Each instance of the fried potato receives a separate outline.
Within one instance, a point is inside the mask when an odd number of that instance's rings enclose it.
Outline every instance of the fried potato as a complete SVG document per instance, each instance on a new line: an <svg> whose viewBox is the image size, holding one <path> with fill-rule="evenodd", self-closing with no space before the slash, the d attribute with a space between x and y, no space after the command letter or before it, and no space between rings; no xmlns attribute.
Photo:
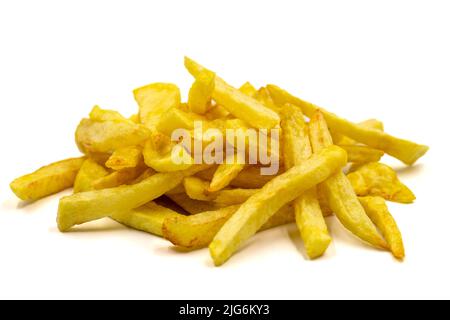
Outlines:
<svg viewBox="0 0 450 320"><path fill-rule="evenodd" d="M184 216L170 209L163 206L159 205L152 201L138 208L129 211L117 212L110 216L114 220L128 227L138 230L153 234L159 236L163 236L163 230L162 232L163 224L165 219L179 216L183 217Z"/></svg>
<svg viewBox="0 0 450 320"><path fill-rule="evenodd" d="M183 129L190 130L194 129L194 121L206 121L206 118L196 114L186 112L177 108L172 108L165 112L161 117L156 127L158 131L170 137L171 137L173 131L179 129Z"/></svg>
<svg viewBox="0 0 450 320"><path fill-rule="evenodd" d="M239 91L240 91L245 94L253 98L255 98L257 91L255 87L249 82L245 82L240 88L239 86Z"/></svg>
<svg viewBox="0 0 450 320"><path fill-rule="evenodd" d="M240 207L236 205L215 210L203 212L190 216L182 216L180 215L171 217L164 220L163 231L164 237L174 244L174 245L190 249L196 249L205 247L209 245L219 230L225 223ZM264 230L294 221L293 208L287 204L276 213L263 225L259 231Z"/></svg>
<svg viewBox="0 0 450 320"><path fill-rule="evenodd" d="M73 191L75 193L87 191L94 189L92 183L96 180L100 178L105 177L109 172L102 166L93 160L91 159L86 159L83 163L80 169L77 174L74 182Z"/></svg>
<svg viewBox="0 0 450 320"><path fill-rule="evenodd" d="M293 201L297 226L304 243L308 257L312 259L322 256L330 244L331 240L317 197L316 186L308 190ZM284 164L286 169L299 165L304 161L311 157L312 151L309 139L308 129L305 123L303 114L299 108L293 105L287 104L280 110L281 124L283 135Z"/></svg>
<svg viewBox="0 0 450 320"><path fill-rule="evenodd" d="M378 248L385 248L386 244L369 218L366 214L363 208L359 202L355 193L349 181L341 170L330 177L325 181L319 185L319 189L323 189L328 204L339 220L343 225L347 229L362 240ZM314 152L320 152L324 148L333 145L331 136L328 131L327 124L323 115L320 111L316 111L313 115L309 124L311 145L312 145Z"/></svg>
<svg viewBox="0 0 450 320"><path fill-rule="evenodd" d="M239 246L256 232L277 211L283 206L296 198L309 189L326 179L345 165L347 160L345 151L337 146L330 146L319 153L304 161L301 165L295 166L284 173L276 177L266 184L262 189L247 200L239 209L224 225L217 234L209 246L211 255L216 265L222 265L234 252Z"/></svg>
<svg viewBox="0 0 450 320"><path fill-rule="evenodd" d="M106 161L105 166L114 170L120 170L129 168L133 168L137 166L141 163L142 159L142 148L139 146L129 146L127 147L121 148L114 151L110 158Z"/></svg>
<svg viewBox="0 0 450 320"><path fill-rule="evenodd" d="M279 105L283 105L286 103L290 103L300 107L305 114L311 118L317 109L321 110L331 130L338 132L355 140L376 149L382 150L386 153L400 160L409 165L413 164L428 151L428 147L424 145L419 144L392 136L379 130L366 128L339 117L334 114L323 109L311 103L302 100L294 96L274 85L268 85L267 87L274 101Z"/></svg>
<svg viewBox="0 0 450 320"><path fill-rule="evenodd" d="M245 165L245 159L240 158L239 154L233 155L229 158L227 158L223 164L220 164L215 172L209 185L208 191L213 192L218 191L228 186L233 179L244 169ZM233 159L238 158L235 160Z"/></svg>
<svg viewBox="0 0 450 320"><path fill-rule="evenodd" d="M341 145L339 144L346 145L353 145L358 143L354 140L337 132L330 131L331 135L332 135L334 144ZM368 119L366 120L358 123L358 125L363 127L365 128L374 129L382 131L384 131L384 124L380 121L376 119Z"/></svg>
<svg viewBox="0 0 450 320"><path fill-rule="evenodd" d="M380 196L387 200L402 203L411 203L415 200L415 196L411 190L399 180L395 171L387 165L376 162L368 163L359 167L354 171L348 174L347 177L351 184L357 195L362 196Z"/></svg>
<svg viewBox="0 0 450 320"><path fill-rule="evenodd" d="M10 183L10 188L19 199L26 201L35 201L52 194L56 193L73 186L77 174L85 160L84 156L79 158L72 158L53 163L43 167L29 174L19 177Z"/></svg>
<svg viewBox="0 0 450 320"><path fill-rule="evenodd" d="M278 125L280 120L278 115L273 111L251 97L232 87L219 77L215 76L215 87L212 96L217 103L223 106L232 114L236 117L244 121L251 126L258 128L265 128L270 129ZM185 67L194 77L198 77L203 72L207 69L185 56Z"/></svg>
<svg viewBox="0 0 450 320"><path fill-rule="evenodd" d="M90 120L92 119L83 119L78 126L76 130L76 142L80 150L84 153L110 153L121 148L138 145L142 143L150 137L150 131L142 125L130 122L109 120L101 122Z"/></svg>
<svg viewBox="0 0 450 320"><path fill-rule="evenodd" d="M200 114L204 114L207 112L215 86L215 73L205 69L197 75L194 82L189 91L188 100L188 105L190 110L195 113Z"/></svg>
<svg viewBox="0 0 450 320"><path fill-rule="evenodd" d="M405 257L405 252L402 238L401 233L394 219L388 210L387 206L384 199L380 197L360 197L359 200L363 206L367 214L373 222L378 228L381 232L388 243L390 249L394 257L401 260Z"/></svg>
<svg viewBox="0 0 450 320"><path fill-rule="evenodd" d="M208 110L204 115L207 120L211 121L217 119L221 119L226 117L230 115L230 114L227 109L226 110L223 106L219 105L216 104L216 105L211 106Z"/></svg>
<svg viewBox="0 0 450 320"><path fill-rule="evenodd" d="M370 162L375 162L379 161L384 154L384 152L370 147L358 145L345 145L339 144L340 147L347 151L348 157L348 161L354 163L358 164L362 164Z"/></svg>
<svg viewBox="0 0 450 320"><path fill-rule="evenodd" d="M103 109L96 105L97 106L94 106L89 115L89 118L94 121L100 122L107 121L118 121L129 122L130 120L121 115L119 112L113 110Z"/></svg>
<svg viewBox="0 0 450 320"><path fill-rule="evenodd" d="M123 169L118 171L114 171L106 176L100 177L92 182L92 187L94 190L98 190L107 188L111 188L119 186L123 184L128 184L133 183L133 181L139 177L146 169L142 166L137 166L139 167L129 168Z"/></svg>
<svg viewBox="0 0 450 320"><path fill-rule="evenodd" d="M255 95L255 99L257 100L267 107L274 111L278 113L280 108L275 104L267 88L263 87L261 87L257 92Z"/></svg>
<svg viewBox="0 0 450 320"><path fill-rule="evenodd" d="M249 198L259 191L259 189L243 189L237 188L235 189L226 189L215 192L215 197L213 202L222 205L229 205L240 204L244 202Z"/></svg>
<svg viewBox="0 0 450 320"><path fill-rule="evenodd" d="M181 95L179 89L176 85L168 83L153 83L148 85L138 88L133 91L135 99L139 106L139 116L141 123L145 124L148 128L153 129L157 124L161 116L171 108L179 106L181 102Z"/></svg>
<svg viewBox="0 0 450 320"><path fill-rule="evenodd" d="M171 193L166 193L166 196L187 212L194 215L201 212L217 210L225 206L213 202L203 201L191 199L187 194L183 193L177 193L175 194Z"/></svg>

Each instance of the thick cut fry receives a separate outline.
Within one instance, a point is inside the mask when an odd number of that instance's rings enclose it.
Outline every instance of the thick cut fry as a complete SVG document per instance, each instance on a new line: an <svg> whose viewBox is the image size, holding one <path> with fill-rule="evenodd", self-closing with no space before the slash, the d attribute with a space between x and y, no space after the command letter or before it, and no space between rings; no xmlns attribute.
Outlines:
<svg viewBox="0 0 450 320"><path fill-rule="evenodd" d="M293 200L309 189L328 178L332 174L345 165L347 161L345 151L337 146L330 146L297 166L276 177L268 183L258 192L247 200L240 208L225 224L219 231L210 245L210 252L215 264L220 265L224 263L236 250L240 245L250 237L277 211L284 205Z"/></svg>
<svg viewBox="0 0 450 320"><path fill-rule="evenodd" d="M217 210L225 206L213 202L203 201L191 199L187 194L183 193L171 194L173 193L166 193L166 196L187 212L194 215L201 212Z"/></svg>
<svg viewBox="0 0 450 320"><path fill-rule="evenodd" d="M342 171L339 171L324 182L318 186L322 188L328 203L328 204L342 224L355 235L364 241L376 247L385 248L386 244L369 218L366 214L363 208L359 202L355 193L349 181ZM319 110L312 115L309 127L310 131L310 139L314 152L318 152L324 148L332 145L332 139L328 131L327 124L323 115Z"/></svg>
<svg viewBox="0 0 450 320"><path fill-rule="evenodd" d="M139 115L141 122L151 129L155 127L159 121L160 117L171 108L179 106L181 102L181 95L179 89L176 85L168 83L154 83L136 89L133 91L135 99L139 106Z"/></svg>
<svg viewBox="0 0 450 320"><path fill-rule="evenodd" d="M415 196L411 190L399 180L395 171L387 165L381 163L373 162L358 167L355 171L348 174L347 177L351 184L357 195L362 196L380 196L387 200L402 203L411 203L415 200Z"/></svg>
<svg viewBox="0 0 450 320"><path fill-rule="evenodd" d="M98 106L94 106L89 115L89 118L94 121L102 122L105 121L118 121L129 122L130 120L121 115L119 112L113 110L103 109Z"/></svg>
<svg viewBox="0 0 450 320"><path fill-rule="evenodd" d="M375 162L379 161L384 154L384 152L370 147L358 145L345 145L339 144L340 147L347 151L348 157L348 161L353 163L360 164L371 162Z"/></svg>
<svg viewBox="0 0 450 320"><path fill-rule="evenodd" d="M234 153L231 157L231 161L228 157L225 161L225 163L219 165L219 166L215 172L208 189L211 192L219 191L229 185L232 180L244 169L245 165L245 159L240 158L238 153L235 157ZM236 161L233 160L237 157Z"/></svg>
<svg viewBox="0 0 450 320"><path fill-rule="evenodd" d="M339 144L346 145L352 145L357 144L357 141L341 134L340 133L331 131L331 136L332 134L334 144L341 145ZM363 127L365 128L374 129L382 131L384 131L384 124L380 121L376 119L369 119L358 123L358 125Z"/></svg>
<svg viewBox="0 0 450 320"><path fill-rule="evenodd" d="M98 190L107 188L111 188L119 186L123 184L128 184L133 183L133 181L139 177L145 170L144 166L139 166L139 167L123 169L124 170L115 171L105 176L99 178L93 181L92 182L92 187L94 190Z"/></svg>
<svg viewBox="0 0 450 320"><path fill-rule="evenodd" d="M245 94L253 98L256 96L257 92L256 88L249 82L245 82L240 88L239 86L239 91L240 91Z"/></svg>
<svg viewBox="0 0 450 320"><path fill-rule="evenodd" d="M124 121L111 121L111 120L100 122L89 119L83 119L78 126L76 130L76 141L79 148L83 153L110 153L118 149L129 146L138 145L142 143L150 137L150 131L142 125Z"/></svg>
<svg viewBox="0 0 450 320"><path fill-rule="evenodd" d="M163 230L162 232L163 224L165 219L179 216L183 217L184 216L170 209L163 206L159 205L152 201L141 207L128 211L118 212L112 215L111 218L116 221L122 224L131 228L153 234L159 236L163 236Z"/></svg>
<svg viewBox="0 0 450 320"><path fill-rule="evenodd" d="M110 158L106 161L105 166L114 170L119 170L136 167L142 160L142 148L138 146L128 146L130 147L125 147L114 151Z"/></svg>
<svg viewBox="0 0 450 320"><path fill-rule="evenodd" d="M234 187L240 188L257 189L262 187L274 177L270 175L260 175L260 167L256 166L247 166L231 181L230 185ZM207 170L198 173L197 176L200 178L207 180L212 180L213 177L216 170L216 166Z"/></svg>
<svg viewBox="0 0 450 320"><path fill-rule="evenodd" d="M428 147L424 145L420 145L413 142L397 138L390 135L379 130L366 128L342 118L313 104L302 100L294 96L274 85L268 85L267 87L274 101L279 105L283 105L286 103L290 103L300 107L305 114L311 118L316 110L320 109L323 113L329 127L333 130L376 149L382 150L386 153L404 162L405 164L412 165L427 152Z"/></svg>
<svg viewBox="0 0 450 320"><path fill-rule="evenodd" d="M191 199L203 201L213 201L216 196L215 194L208 192L209 183L206 181L196 177L186 177L183 182L183 183L186 193Z"/></svg>
<svg viewBox="0 0 450 320"><path fill-rule="evenodd" d="M255 99L262 103L265 106L278 113L280 108L275 104L267 88L263 87L261 87L257 92L255 95Z"/></svg>
<svg viewBox="0 0 450 320"><path fill-rule="evenodd" d="M203 212L188 217L179 215L165 219L163 227L163 236L177 246L192 249L202 248L209 245L217 233L224 224L239 208L239 206L230 206L218 210ZM288 223L293 222L294 218L293 210L290 205L286 205L275 214L261 227L260 231Z"/></svg>
<svg viewBox="0 0 450 320"><path fill-rule="evenodd" d="M263 105L255 99L243 93L237 89L231 86L219 77L215 76L215 86L212 97L217 103L225 107L233 115L255 128L265 128L270 129L278 125L280 120L278 115L273 111ZM195 77L197 77L207 69L185 56L185 66L190 73Z"/></svg>
<svg viewBox="0 0 450 320"><path fill-rule="evenodd" d="M293 201L295 212L296 222L305 246L306 251L308 256L312 259L316 258L324 254L330 243L331 239L317 198L316 187L313 187L298 198ZM307 126L305 123L303 114L299 108L293 105L287 104L280 110L281 114L281 126L283 134L283 139L284 163L286 170L296 165L300 165L302 162L311 157L312 153Z"/></svg>
<svg viewBox="0 0 450 320"><path fill-rule="evenodd" d="M204 121L207 119L200 115L186 112L177 108L172 108L162 115L157 125L157 130L162 133L163 133L169 137L171 137L173 131L179 129L185 129L190 130L194 129L194 121Z"/></svg>
<svg viewBox="0 0 450 320"><path fill-rule="evenodd" d="M189 91L188 100L188 104L191 111L198 114L205 114L207 110L214 90L215 84L215 73L205 69L197 75L194 82Z"/></svg>
<svg viewBox="0 0 450 320"><path fill-rule="evenodd" d="M388 243L390 249L394 257L398 259L403 259L405 255L405 252L403 243L401 233L394 219L388 210L387 206L384 199L380 197L372 197L360 197L359 200L363 206L367 214L373 222L378 228L381 232Z"/></svg>
<svg viewBox="0 0 450 320"><path fill-rule="evenodd" d="M203 170L204 168L200 166L193 169L168 173L158 173L153 175L139 183L131 185L125 185L114 188L77 193L71 196L63 197L59 203L57 222L60 231L68 231L72 226L95 220L120 212L127 211L141 206L150 201L154 200L175 187L182 182L183 178L188 175L195 174L197 170Z"/></svg>
<svg viewBox="0 0 450 320"><path fill-rule="evenodd" d="M86 159L78 172L74 183L73 192L75 193L93 190L94 189L92 183L96 180L105 176L108 175L108 171L102 166L93 160L91 159Z"/></svg>
<svg viewBox="0 0 450 320"><path fill-rule="evenodd" d="M82 157L80 158L72 158L53 163L43 167L32 173L23 176L16 179L10 183L10 187L17 197L26 201L34 201L63 190L72 187L78 172L86 158Z"/></svg>

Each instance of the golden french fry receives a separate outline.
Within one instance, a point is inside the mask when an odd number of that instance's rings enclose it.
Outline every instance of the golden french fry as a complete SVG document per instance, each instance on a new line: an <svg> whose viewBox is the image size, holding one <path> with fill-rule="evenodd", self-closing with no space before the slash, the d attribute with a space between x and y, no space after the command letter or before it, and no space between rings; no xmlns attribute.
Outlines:
<svg viewBox="0 0 450 320"><path fill-rule="evenodd" d="M180 215L171 217L164 220L163 231L164 237L170 241L175 245L191 249L203 248L209 245L217 233L224 224L240 207L235 205L211 211L202 212L191 216L182 216ZM293 209L290 205L286 205L276 213L261 227L260 231L288 223L294 221Z"/></svg>
<svg viewBox="0 0 450 320"><path fill-rule="evenodd" d="M273 111L262 104L253 98L232 87L219 77L215 76L215 87L212 96L215 101L227 109L230 113L256 128L265 128L270 129L278 125L280 120L278 115ZM207 69L185 56L185 67L194 77L198 77L203 72Z"/></svg>
<svg viewBox="0 0 450 320"><path fill-rule="evenodd" d="M74 182L73 191L75 193L93 190L93 186L92 183L96 180L107 175L108 175L108 171L102 166L93 160L91 159L86 159L83 163L80 169L77 174Z"/></svg>
<svg viewBox="0 0 450 320"><path fill-rule="evenodd" d="M345 145L339 144L340 147L347 151L348 157L348 161L358 164L362 164L370 162L375 162L379 161L384 154L384 152L370 147L359 145Z"/></svg>
<svg viewBox="0 0 450 320"><path fill-rule="evenodd" d="M255 95L255 99L257 100L267 107L274 111L278 113L280 108L275 104L267 88L263 87L261 87L257 92Z"/></svg>
<svg viewBox="0 0 450 320"><path fill-rule="evenodd" d="M291 103L301 108L308 117L312 117L316 110L320 109L323 113L329 127L333 130L376 149L382 150L386 153L400 160L409 165L413 164L428 151L428 147L424 145L420 145L413 142L392 136L379 130L366 128L342 118L313 104L302 100L294 96L274 85L268 85L267 87L274 101L279 105L283 105L286 103Z"/></svg>
<svg viewBox="0 0 450 320"><path fill-rule="evenodd" d="M249 198L259 191L259 189L245 189L238 188L234 189L225 189L214 193L215 195L213 202L222 205L228 205L241 204Z"/></svg>
<svg viewBox="0 0 450 320"><path fill-rule="evenodd" d="M118 121L129 122L130 120L121 115L119 112L113 110L103 109L96 105L97 106L94 106L89 115L90 120L101 122L106 121Z"/></svg>
<svg viewBox="0 0 450 320"><path fill-rule="evenodd" d="M240 245L250 237L277 211L284 205L301 195L302 193L323 181L346 164L346 152L342 149L336 146L330 146L319 153L304 161L301 165L295 166L284 173L274 178L268 183L258 192L248 199L240 208L224 225L217 234L209 246L211 255L216 265L221 265L232 255Z"/></svg>
<svg viewBox="0 0 450 320"><path fill-rule="evenodd" d="M350 145L357 144L357 141L346 136L345 136L338 132L330 131L331 135L332 135L334 144L341 145L339 144L346 145ZM365 128L374 129L382 131L384 131L384 124L380 121L376 119L368 119L366 120L358 123L358 125L363 127Z"/></svg>
<svg viewBox="0 0 450 320"><path fill-rule="evenodd" d="M364 241L376 247L382 248L386 248L386 243L379 234L376 228L365 212L358 200L356 195L349 181L341 170L319 185L319 189L323 189L325 196L330 207L344 227L350 231L355 235ZM311 145L312 145L314 152L319 152L324 148L332 145L332 139L327 126L324 116L320 111L316 111L312 116L309 124Z"/></svg>
<svg viewBox="0 0 450 320"><path fill-rule="evenodd" d="M194 129L194 121L204 121L207 119L200 115L192 113L189 113L178 108L172 108L165 112L161 117L156 127L158 131L170 137L171 137L173 131L179 129L183 129L190 130Z"/></svg>
<svg viewBox="0 0 450 320"><path fill-rule="evenodd" d="M368 163L359 167L354 171L348 174L347 177L351 184L357 195L362 196L380 196L387 200L402 203L411 203L415 200L415 196L411 190L399 180L395 171L387 165L376 162Z"/></svg>
<svg viewBox="0 0 450 320"><path fill-rule="evenodd" d="M181 95L179 89L176 85L168 83L154 83L135 89L133 92L135 99L139 106L139 116L141 123L145 124L148 128L153 129L157 124L161 116L171 108L179 106L181 102Z"/></svg>
<svg viewBox="0 0 450 320"><path fill-rule="evenodd" d="M215 85L215 73L208 70L204 70L197 75L195 80L189 91L188 100L189 109L193 112L199 114L206 114L214 89Z"/></svg>
<svg viewBox="0 0 450 320"><path fill-rule="evenodd" d="M117 212L110 216L114 220L122 224L131 228L153 234L159 236L163 236L163 230L162 232L163 224L165 219L180 216L184 216L170 209L163 206L159 205L152 201L138 208L127 211Z"/></svg>
<svg viewBox="0 0 450 320"><path fill-rule="evenodd" d="M219 165L209 185L208 191L213 192L218 191L224 188L229 185L232 180L244 169L245 165L245 159L241 159L239 154L233 155L229 158L225 158L225 163Z"/></svg>
<svg viewBox="0 0 450 320"><path fill-rule="evenodd" d="M201 212L217 210L225 206L224 205L220 205L216 203L212 202L196 200L190 198L187 194L183 193L175 193L177 194L170 193L166 193L166 196L187 212L194 215Z"/></svg>
<svg viewBox="0 0 450 320"><path fill-rule="evenodd" d="M137 167L131 168L122 169L124 170L115 171L105 176L100 177L92 182L92 189L97 190L116 187L125 184L133 183L133 181L139 177L145 170L145 168L141 166Z"/></svg>
<svg viewBox="0 0 450 320"><path fill-rule="evenodd" d="M257 91L255 87L249 82L245 82L240 88L239 86L239 91L240 91L245 94L253 98L255 98Z"/></svg>
<svg viewBox="0 0 450 320"><path fill-rule="evenodd" d="M384 199L380 197L373 197L370 196L366 197L359 197L359 201L363 206L367 214L381 232L388 243L390 249L394 257L401 260L405 257L405 252L403 243L401 233L394 219L390 213L388 209Z"/></svg>
<svg viewBox="0 0 450 320"><path fill-rule="evenodd" d="M138 145L142 143L150 137L150 131L142 125L133 123L134 122L108 120L100 122L89 119L82 119L76 130L76 141L79 148L83 153L110 153L116 150L124 147Z"/></svg>
<svg viewBox="0 0 450 320"><path fill-rule="evenodd" d="M114 170L120 170L124 169L133 168L139 165L142 160L142 148L138 146L130 146L121 148L114 151L110 158L106 161L105 166Z"/></svg>
<svg viewBox="0 0 450 320"><path fill-rule="evenodd" d="M305 246L306 251L308 256L312 259L322 256L330 244L331 240L317 197L316 186L309 190L293 201L295 212L296 222ZM307 126L305 123L303 114L299 108L286 103L280 111L281 121L281 126L283 134L283 138L284 164L286 169L299 165L304 161L311 157L312 153Z"/></svg>
<svg viewBox="0 0 450 320"><path fill-rule="evenodd" d="M19 177L10 183L10 187L17 197L26 201L34 201L63 190L72 187L78 172L86 158L82 157L80 158L72 158L53 163L43 167L29 174Z"/></svg>

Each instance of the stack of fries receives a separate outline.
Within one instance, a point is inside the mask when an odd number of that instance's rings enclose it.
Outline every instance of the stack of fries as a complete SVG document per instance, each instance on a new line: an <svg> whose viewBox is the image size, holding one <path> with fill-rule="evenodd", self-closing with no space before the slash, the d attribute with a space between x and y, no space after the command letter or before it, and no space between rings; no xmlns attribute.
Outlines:
<svg viewBox="0 0 450 320"><path fill-rule="evenodd" d="M73 194L60 199L57 220L59 230L65 232L77 225L103 218L110 218L126 226L166 238L176 246L192 249L208 247L216 266L225 263L235 251L256 232L295 221L308 256L313 259L324 254L331 241L324 216L334 215L349 232L374 247L389 250L398 259L405 258L401 234L384 200L406 203L414 202L415 196L398 178L394 170L378 161L386 153L411 166L428 151L428 147L394 137L384 132L382 122L373 119L358 123L351 122L290 94L273 84L256 90L248 81L237 90L214 73L186 57L185 66L195 79L190 89L187 103L182 103L178 86L167 83L155 83L133 90L139 109L138 113L127 118L115 111L94 107L88 118L82 119L76 130L76 143L84 156L56 162L15 180L9 186L21 200L34 201L73 186ZM235 133L230 142L229 133Z"/></svg>

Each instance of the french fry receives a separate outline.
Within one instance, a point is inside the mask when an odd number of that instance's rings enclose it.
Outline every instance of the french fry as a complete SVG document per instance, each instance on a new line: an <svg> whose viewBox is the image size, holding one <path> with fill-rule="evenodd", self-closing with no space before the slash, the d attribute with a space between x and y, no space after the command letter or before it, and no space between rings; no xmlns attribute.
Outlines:
<svg viewBox="0 0 450 320"><path fill-rule="evenodd" d="M131 183L143 173L145 169L141 166L137 167L129 168L113 172L105 176L100 177L92 182L92 188L95 190L117 187L123 184L127 184Z"/></svg>
<svg viewBox="0 0 450 320"><path fill-rule="evenodd" d="M152 201L138 208L128 211L118 212L110 216L114 220L128 227L145 232L159 236L163 236L163 230L162 232L163 224L165 219L180 216L184 216L170 209L163 206L159 205Z"/></svg>
<svg viewBox="0 0 450 320"><path fill-rule="evenodd" d="M245 201L259 191L259 189L245 189L237 188L235 189L227 189L221 190L215 193L215 197L213 202L222 205L231 205L244 203Z"/></svg>
<svg viewBox="0 0 450 320"><path fill-rule="evenodd" d="M121 148L114 151L110 158L106 161L105 166L114 170L120 170L124 169L133 168L139 165L142 160L142 148L138 146L130 146Z"/></svg>
<svg viewBox="0 0 450 320"><path fill-rule="evenodd" d="M161 116L171 108L179 106L181 102L181 95L177 86L169 83L153 83L148 85L138 88L133 91L135 99L139 106L139 117L142 123L153 130L159 121Z"/></svg>
<svg viewBox="0 0 450 320"><path fill-rule="evenodd" d="M253 98L255 98L257 91L255 87L249 82L245 82L240 88L239 86L239 91L240 91L245 94Z"/></svg>
<svg viewBox="0 0 450 320"><path fill-rule="evenodd" d="M387 200L402 203L411 203L415 200L415 196L411 190L399 180L395 171L387 165L381 163L373 162L358 167L355 171L351 172L347 176L351 184L357 195L362 196L380 196Z"/></svg>
<svg viewBox="0 0 450 320"><path fill-rule="evenodd" d="M194 129L194 121L206 121L206 119L200 115L192 113L189 113L178 108L170 108L166 113L161 116L159 121L157 125L157 130L162 133L163 133L169 137L171 137L173 131L179 129L183 129L190 130Z"/></svg>
<svg viewBox="0 0 450 320"><path fill-rule="evenodd" d="M347 229L362 240L378 248L386 248L386 243L378 233L376 228L365 212L358 200L356 195L349 181L342 171L339 171L320 184L319 188L323 189L328 204L339 220L343 225ZM311 145L312 145L314 152L320 152L323 148L328 147L333 144L331 136L328 131L327 124L321 111L316 111L312 116L309 124Z"/></svg>
<svg viewBox="0 0 450 320"><path fill-rule="evenodd" d="M101 122L106 121L116 121L129 122L130 120L121 115L119 112L113 110L103 109L96 105L97 106L94 106L89 115L90 120Z"/></svg>
<svg viewBox="0 0 450 320"><path fill-rule="evenodd" d="M337 132L330 131L331 135L332 135L334 144L341 145L353 145L358 143L354 140ZM384 124L380 121L376 119L368 119L366 120L358 123L358 125L363 127L366 128L384 131Z"/></svg>
<svg viewBox="0 0 450 320"><path fill-rule="evenodd" d="M224 188L229 185L232 180L244 169L245 165L245 159L240 159L239 153L231 156L231 161L229 158L225 159L225 163L219 165L213 176L211 181L209 185L208 191L213 192L218 191Z"/></svg>
<svg viewBox="0 0 450 320"><path fill-rule="evenodd" d="M279 109L280 109L274 102L267 88L263 87L260 87L255 95L255 99L257 100L267 107L276 112L279 113Z"/></svg>
<svg viewBox="0 0 450 320"><path fill-rule="evenodd" d="M212 94L214 90L215 84L215 73L208 70L204 70L197 75L195 80L189 91L188 100L189 109L193 112L199 114L204 114L206 113L211 100Z"/></svg>
<svg viewBox="0 0 450 320"><path fill-rule="evenodd" d="M74 182L73 191L75 193L93 190L94 188L92 184L94 181L107 175L108 175L108 171L102 166L93 160L91 159L86 159L83 163L80 169L77 174Z"/></svg>
<svg viewBox="0 0 450 320"><path fill-rule="evenodd" d="M85 160L84 156L79 158L72 158L56 162L40 168L32 173L19 177L10 183L10 188L19 199L26 201L35 201L52 194L56 193L73 186L77 174Z"/></svg>
<svg viewBox="0 0 450 320"><path fill-rule="evenodd" d="M166 196L174 202L180 207L190 214L194 215L203 212L216 210L221 208L225 206L213 202L203 201L191 199L189 196L184 193L175 193L177 194L170 193L166 193Z"/></svg>
<svg viewBox="0 0 450 320"><path fill-rule="evenodd" d="M340 147L347 151L348 157L348 161L354 163L358 164L362 164L370 162L375 162L379 161L384 154L384 152L370 147L359 145L345 145L339 144Z"/></svg>
<svg viewBox="0 0 450 320"><path fill-rule="evenodd" d="M312 187L293 201L295 212L296 223L304 243L307 255L312 259L322 256L330 244L331 240L317 197L316 187ZM286 169L299 165L304 161L311 157L312 153L311 147L309 139L308 129L305 123L303 114L299 108L289 104L285 104L281 110L281 127L283 131L283 138L284 164Z"/></svg>
<svg viewBox="0 0 450 320"><path fill-rule="evenodd" d="M236 117L257 128L265 128L270 129L278 125L280 120L278 115L273 111L251 97L232 87L219 77L215 76L215 86L212 96L217 103L223 106L232 114ZM198 77L203 72L207 69L185 56L185 67L194 77Z"/></svg>
<svg viewBox="0 0 450 320"><path fill-rule="evenodd" d="M202 212L191 216L183 216L179 215L168 218L164 220L163 231L164 237L174 244L174 245L190 249L196 249L205 247L209 245L219 230L225 223L240 207L235 205L211 211ZM264 230L294 221L293 209L290 205L286 205L276 213L263 225L259 231Z"/></svg>
<svg viewBox="0 0 450 320"><path fill-rule="evenodd" d="M380 197L359 197L359 201L363 206L367 214L373 222L378 228L381 232L388 243L390 249L394 257L401 260L405 257L405 252L402 238L401 233L394 219L390 213L388 209L384 199Z"/></svg>
<svg viewBox="0 0 450 320"><path fill-rule="evenodd" d="M274 178L268 183L258 192L248 199L231 218L227 221L214 238L209 247L211 255L216 265L221 265L234 253L239 246L256 232L277 211L284 205L293 200L309 189L328 178L331 175L344 166L347 160L345 151L337 146L330 146L302 163L301 165L295 166L284 173Z"/></svg>
<svg viewBox="0 0 450 320"><path fill-rule="evenodd" d="M379 130L366 128L339 117L334 114L323 109L313 104L300 99L292 95L280 88L274 85L268 85L267 87L274 101L279 105L283 105L286 103L290 103L300 107L305 114L311 118L314 114L316 110L320 109L323 113L329 127L333 131L338 132L355 140L376 149L382 150L386 153L400 160L409 165L413 164L428 151L428 147L424 145L419 144L392 136Z"/></svg>

